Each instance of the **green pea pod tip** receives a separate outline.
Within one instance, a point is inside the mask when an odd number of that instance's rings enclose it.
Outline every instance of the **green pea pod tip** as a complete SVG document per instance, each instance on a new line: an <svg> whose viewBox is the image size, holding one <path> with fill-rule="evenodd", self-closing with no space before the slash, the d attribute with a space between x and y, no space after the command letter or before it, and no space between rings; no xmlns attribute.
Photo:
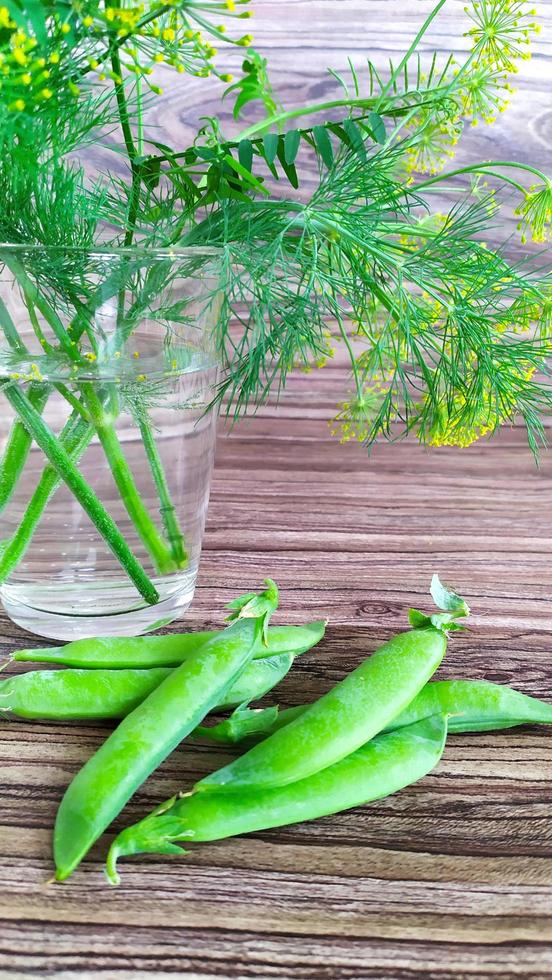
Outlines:
<svg viewBox="0 0 552 980"><path fill-rule="evenodd" d="M268 646L268 624L271 616L278 607L279 597L279 589L272 579L268 578L263 581L267 589L260 594L254 593L248 593L231 601L226 607L231 610L227 618L228 622L244 618L262 619L263 637L264 646Z"/></svg>

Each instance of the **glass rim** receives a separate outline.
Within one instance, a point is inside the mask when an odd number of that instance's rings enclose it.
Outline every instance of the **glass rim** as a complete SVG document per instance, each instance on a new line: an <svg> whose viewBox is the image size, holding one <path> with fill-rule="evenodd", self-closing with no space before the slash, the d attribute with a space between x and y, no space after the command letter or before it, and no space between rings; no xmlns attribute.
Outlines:
<svg viewBox="0 0 552 980"><path fill-rule="evenodd" d="M0 251L38 251L64 253L79 253L93 257L116 256L132 256L141 255L156 258L169 258L188 257L202 255L209 257L219 257L223 251L221 247L205 245L173 246L160 246L150 247L142 245L137 245L114 247L92 247L56 245L47 245L32 243L5 243L0 241Z"/></svg>

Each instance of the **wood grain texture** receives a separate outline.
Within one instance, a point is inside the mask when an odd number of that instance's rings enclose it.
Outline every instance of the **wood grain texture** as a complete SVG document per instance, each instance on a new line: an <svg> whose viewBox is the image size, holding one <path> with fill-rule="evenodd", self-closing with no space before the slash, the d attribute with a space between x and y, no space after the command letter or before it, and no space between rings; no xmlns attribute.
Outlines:
<svg viewBox="0 0 552 980"><path fill-rule="evenodd" d="M438 980L552 977L552 739L544 728L451 738L439 768L420 783L387 800L318 822L199 847L183 860L144 858L125 863L122 888L109 890L100 872L107 837L66 886L51 886L50 836L56 808L68 781L105 736L107 727L31 723L0 724L0 977L110 978L277 978L281 980ZM403 624L408 605L424 606L430 574L436 569L465 595L474 611L472 632L455 638L441 676L475 677L510 683L526 693L552 699L552 505L550 458L536 471L518 428L464 451L427 452L414 445L377 446L370 461L359 446L340 447L329 435L327 421L348 380L339 362L316 374L294 378L278 410L272 406L228 435L221 432L199 587L186 626L198 628L220 624L222 603L270 574L280 582L283 601L279 621L303 621L328 614L331 626L319 650L302 658L278 691L281 704L295 704L320 694ZM381 57L402 50L431 4L393 0L261 0L255 31L260 48L269 51L277 83L289 103L328 94L334 83L321 75L325 64L341 67L350 53L358 63L372 49ZM517 155L552 170L552 114L549 97L552 45L552 2L540 4L545 26L533 61L524 66L516 102L499 129L474 129L461 156ZM124 814L126 823L227 757L223 750L190 746L177 751L145 785ZM217 109L198 81L166 88L158 124L187 143L197 116ZM433 35L443 48L457 43L463 3L451 0ZM31 641L3 617L0 654Z"/></svg>

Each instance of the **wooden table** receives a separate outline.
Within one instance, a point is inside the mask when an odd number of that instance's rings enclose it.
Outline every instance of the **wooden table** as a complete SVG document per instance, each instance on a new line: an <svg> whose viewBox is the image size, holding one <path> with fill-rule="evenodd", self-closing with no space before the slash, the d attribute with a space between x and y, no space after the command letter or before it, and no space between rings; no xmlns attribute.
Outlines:
<svg viewBox="0 0 552 980"><path fill-rule="evenodd" d="M552 977L552 737L546 729L530 728L499 734L451 737L442 764L423 781L382 802L310 824L197 847L186 859L141 858L123 864L123 885L116 891L106 885L100 871L105 839L67 885L44 885L52 870L49 839L57 805L70 778L105 736L106 727L7 722L0 724L0 976L133 980L170 975L197 978L375 978ZM282 587L281 622L300 622L328 615L331 623L320 649L301 658L277 693L281 704L296 704L320 694L405 623L408 605L428 607L428 582L434 569L456 586L473 607L473 631L454 638L440 676L475 677L510 683L527 693L552 698L552 510L548 459L540 472L534 468L520 429L507 430L497 441L464 450L425 451L412 444L378 447L369 462L361 446L341 446L329 436L325 418L344 378L341 369L329 367L315 377L297 377L281 407L243 425L220 442L198 593L185 625L195 628L221 624L222 603L271 574ZM127 822L227 758L223 751L202 746L180 748L138 794L126 812ZM1 653L30 641L3 618Z"/></svg>
<svg viewBox="0 0 552 980"><path fill-rule="evenodd" d="M183 860L146 858L126 863L121 889L109 890L101 875L102 842L67 886L48 886L51 830L58 801L73 774L105 737L106 728L5 723L0 724L0 976L134 980L157 977L400 980L552 976L552 737L545 729L529 728L502 734L451 737L441 766L422 782L383 802L311 824L200 847ZM198 595L185 624L195 628L220 624L222 603L272 574L283 589L280 621L299 622L329 614L331 626L319 650L302 658L277 693L281 704L296 704L321 693L404 624L408 605L426 606L430 574L437 569L473 605L473 632L455 638L440 675L483 678L514 684L522 691L552 699L552 505L549 458L537 472L518 428L505 432L491 445L427 453L412 444L377 448L369 462L361 446L342 447L328 435L327 419L347 383L342 369L330 367L317 375L296 378L279 411L270 410L220 440ZM337 84L322 72L327 64L343 69L349 53L359 66L370 50L380 62L405 48L431 3L383 0L261 0L254 29L258 46L269 54L277 87L289 105L330 96ZM514 105L498 129L476 128L458 159L512 156L550 168L552 137L549 93L552 3L539 4L545 25L533 62L524 65ZM190 747L177 751L135 798L124 819L133 818L223 760L224 752ZM178 128L186 146L199 116L220 111L217 97L206 101L205 81L168 77L160 121L172 141ZM460 37L463 0L452 0L432 36L446 50ZM2 617L0 653L30 641Z"/></svg>

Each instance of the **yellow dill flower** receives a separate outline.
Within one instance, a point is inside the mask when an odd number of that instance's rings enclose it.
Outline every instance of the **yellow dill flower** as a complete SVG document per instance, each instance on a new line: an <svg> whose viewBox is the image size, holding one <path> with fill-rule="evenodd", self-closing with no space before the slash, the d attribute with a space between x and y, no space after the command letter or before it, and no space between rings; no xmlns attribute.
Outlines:
<svg viewBox="0 0 552 980"><path fill-rule="evenodd" d="M7 29L13 28L15 25L10 16L8 8L5 6L0 6L0 27Z"/></svg>
<svg viewBox="0 0 552 980"><path fill-rule="evenodd" d="M365 388L361 397L356 395L338 405L339 411L329 423L331 435L339 437L341 443L352 441L364 442L370 438L375 418L380 408L387 389L378 384L377 386Z"/></svg>
<svg viewBox="0 0 552 980"><path fill-rule="evenodd" d="M494 430L498 424L498 419L492 422L488 420L486 424L478 424L468 425L463 423L458 419L450 418L444 416L433 428L427 443L430 447L438 448L447 446L461 448L466 448Z"/></svg>
<svg viewBox="0 0 552 980"><path fill-rule="evenodd" d="M460 119L439 120L435 115L434 110L430 109L421 112L415 119L413 124L416 135L415 141L406 149L406 169L408 174L413 172L435 174L439 173L443 168L447 160L453 158L455 154L455 148L462 131L462 123Z"/></svg>
<svg viewBox="0 0 552 980"><path fill-rule="evenodd" d="M483 437L494 432L500 425L513 420L516 411L517 383L530 381L536 370L536 366L525 361L509 369L508 381L512 384L511 391L502 389L499 400L489 386L483 393L480 403L476 409L470 411L471 396L470 391L470 378L466 387L467 395L463 392L457 392L449 405L442 405L438 408L426 442L432 447L453 446L464 448L471 445Z"/></svg>
<svg viewBox="0 0 552 980"><path fill-rule="evenodd" d="M174 41L176 37L176 31L172 28L165 28L162 33L163 40L170 41Z"/></svg>
<svg viewBox="0 0 552 980"><path fill-rule="evenodd" d="M525 199L515 212L521 219L517 227L522 233L522 241L526 241L528 232L535 242L544 242L551 237L552 215L552 180L548 180L541 185L533 185L527 193Z"/></svg>
<svg viewBox="0 0 552 980"><path fill-rule="evenodd" d="M497 119L497 114L505 111L509 104L510 96L514 90L508 83L506 74L501 70L497 70L485 65L476 67L466 74L461 93L463 111L467 115L475 118L480 117L487 123L493 123Z"/></svg>
<svg viewBox="0 0 552 980"><path fill-rule="evenodd" d="M535 11L528 11L526 0L476 0L465 10L473 25L466 33L474 41L474 47L478 47L477 59L479 63L491 65L498 70L516 71L515 60L526 59L530 56L528 48L531 33L535 33L538 25L529 19Z"/></svg>
<svg viewBox="0 0 552 980"><path fill-rule="evenodd" d="M14 61L19 65L23 67L27 65L28 59L27 55L24 50L20 47L15 47L12 52L12 56Z"/></svg>

